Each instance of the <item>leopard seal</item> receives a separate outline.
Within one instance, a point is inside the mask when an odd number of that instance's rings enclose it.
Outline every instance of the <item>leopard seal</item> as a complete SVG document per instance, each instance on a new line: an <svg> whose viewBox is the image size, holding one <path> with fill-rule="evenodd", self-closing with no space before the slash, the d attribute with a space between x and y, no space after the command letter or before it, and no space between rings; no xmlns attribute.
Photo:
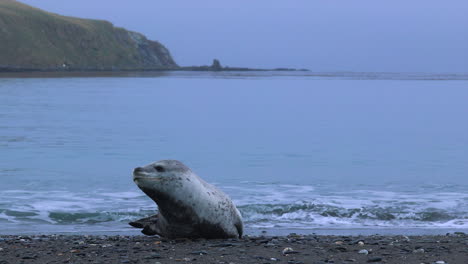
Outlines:
<svg viewBox="0 0 468 264"><path fill-rule="evenodd" d="M181 162L176 160L161 160L142 167L135 168L133 172L133 180L139 188L157 204L159 210L158 214L129 223L132 227L143 228L142 233L148 235L158 235L163 237L172 238L240 238L243 232L243 224L241 214L228 196L217 188L201 179L189 168Z"/></svg>

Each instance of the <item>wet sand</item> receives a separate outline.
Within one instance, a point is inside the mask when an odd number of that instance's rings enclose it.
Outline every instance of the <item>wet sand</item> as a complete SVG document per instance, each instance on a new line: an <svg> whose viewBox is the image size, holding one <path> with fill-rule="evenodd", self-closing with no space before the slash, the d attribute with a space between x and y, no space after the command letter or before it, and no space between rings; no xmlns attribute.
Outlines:
<svg viewBox="0 0 468 264"><path fill-rule="evenodd" d="M154 264L175 263L223 263L227 264L240 263L285 263L289 264L312 263L395 263L402 264L417 263L429 263L468 264L468 235L460 232L443 236L342 236L292 235L276 237L267 237L261 236L251 237L247 236L241 239L213 240L198 239L194 240L183 239L171 240L156 237L134 236L95 236L49 235L27 236L0 236L0 264L27 263L150 263Z"/></svg>

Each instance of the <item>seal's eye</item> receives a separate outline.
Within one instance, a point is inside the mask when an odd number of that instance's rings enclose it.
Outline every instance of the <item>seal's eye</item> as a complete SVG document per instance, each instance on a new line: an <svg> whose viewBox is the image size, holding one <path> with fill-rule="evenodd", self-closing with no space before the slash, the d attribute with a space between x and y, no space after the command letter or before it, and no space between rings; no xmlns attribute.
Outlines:
<svg viewBox="0 0 468 264"><path fill-rule="evenodd" d="M158 165L154 167L156 171L160 172L164 172L165 170L162 166Z"/></svg>

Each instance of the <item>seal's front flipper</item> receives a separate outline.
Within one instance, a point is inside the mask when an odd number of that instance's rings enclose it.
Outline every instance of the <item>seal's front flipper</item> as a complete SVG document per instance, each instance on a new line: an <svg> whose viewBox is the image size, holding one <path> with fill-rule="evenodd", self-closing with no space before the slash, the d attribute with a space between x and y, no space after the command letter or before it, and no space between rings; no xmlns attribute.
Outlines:
<svg viewBox="0 0 468 264"><path fill-rule="evenodd" d="M155 223L151 223L151 224L145 226L141 232L146 235L151 236L160 234L157 232L157 228Z"/></svg>
<svg viewBox="0 0 468 264"><path fill-rule="evenodd" d="M137 221L131 222L128 224L136 228L144 228L152 224L156 224L158 220L158 215L154 215L149 217L148 217L137 220Z"/></svg>

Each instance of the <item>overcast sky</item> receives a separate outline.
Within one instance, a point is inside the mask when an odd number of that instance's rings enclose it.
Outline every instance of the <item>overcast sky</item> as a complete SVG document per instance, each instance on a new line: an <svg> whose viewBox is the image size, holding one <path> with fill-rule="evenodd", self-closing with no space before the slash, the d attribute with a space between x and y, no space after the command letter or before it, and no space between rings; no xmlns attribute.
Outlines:
<svg viewBox="0 0 468 264"><path fill-rule="evenodd" d="M156 0L81 0L77 1L51 0L20 0L25 3L53 12L73 16L109 20L117 26L144 33L148 38L159 41L168 47L177 63L184 66L210 64L213 58L218 58L223 65L271 68L280 67L307 68L318 71L462 72L468 72L468 0L341 0L238 0L234 1L202 0L193 1L185 0L160 1Z"/></svg>

